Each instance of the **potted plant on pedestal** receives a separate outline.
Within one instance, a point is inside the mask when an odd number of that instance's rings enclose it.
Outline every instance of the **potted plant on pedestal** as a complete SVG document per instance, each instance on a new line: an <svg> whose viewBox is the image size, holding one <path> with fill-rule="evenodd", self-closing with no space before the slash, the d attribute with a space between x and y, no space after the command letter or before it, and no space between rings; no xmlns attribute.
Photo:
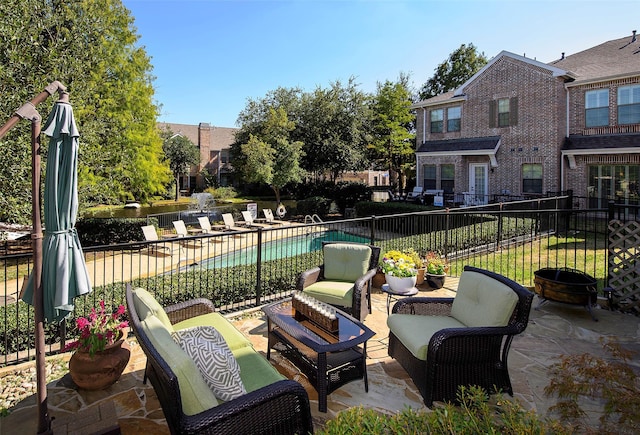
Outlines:
<svg viewBox="0 0 640 435"><path fill-rule="evenodd" d="M130 349L125 335L128 322L119 320L125 314L125 307L121 304L115 313L105 313L105 301L101 299L99 312L93 307L88 318L80 317L75 321L80 334L80 338L66 346L65 350L76 349L69 362L69 370L71 378L78 387L89 390L97 390L105 388L117 381L126 367L130 357Z"/></svg>
<svg viewBox="0 0 640 435"><path fill-rule="evenodd" d="M448 269L448 261L437 252L433 251L429 251L426 255L423 263L426 269L425 276L425 280L430 287L434 289L438 289L443 287Z"/></svg>
<svg viewBox="0 0 640 435"><path fill-rule="evenodd" d="M405 253L397 250L393 250L385 253L381 265L382 270L385 275L385 279L388 285L396 292L401 293L406 292L416 285L417 266L413 261L411 257Z"/></svg>

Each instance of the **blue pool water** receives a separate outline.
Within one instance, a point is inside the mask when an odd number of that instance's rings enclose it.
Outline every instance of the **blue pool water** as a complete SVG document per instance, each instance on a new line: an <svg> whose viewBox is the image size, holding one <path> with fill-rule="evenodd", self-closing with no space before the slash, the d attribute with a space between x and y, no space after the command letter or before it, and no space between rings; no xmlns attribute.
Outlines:
<svg viewBox="0 0 640 435"><path fill-rule="evenodd" d="M267 261L290 257L320 250L324 241L344 241L364 243L369 243L369 239L364 237L345 233L341 231L326 231L268 242L262 245L261 261ZM257 246L233 252L216 257L203 262L202 267L210 269L242 265L253 264L257 262Z"/></svg>

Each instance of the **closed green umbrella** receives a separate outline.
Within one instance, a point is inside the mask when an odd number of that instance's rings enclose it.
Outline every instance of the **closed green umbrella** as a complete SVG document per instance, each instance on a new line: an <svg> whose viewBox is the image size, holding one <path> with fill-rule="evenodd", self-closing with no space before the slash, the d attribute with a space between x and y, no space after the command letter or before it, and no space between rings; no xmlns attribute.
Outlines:
<svg viewBox="0 0 640 435"><path fill-rule="evenodd" d="M92 291L79 239L75 227L78 207L77 174L79 139L79 133L74 119L72 106L67 102L61 100L56 102L42 131L50 137L48 150L44 194L44 212L45 228L43 244L42 285L44 315L46 322L59 322L74 310L74 298ZM31 278L22 299L28 303L33 304L33 287Z"/></svg>

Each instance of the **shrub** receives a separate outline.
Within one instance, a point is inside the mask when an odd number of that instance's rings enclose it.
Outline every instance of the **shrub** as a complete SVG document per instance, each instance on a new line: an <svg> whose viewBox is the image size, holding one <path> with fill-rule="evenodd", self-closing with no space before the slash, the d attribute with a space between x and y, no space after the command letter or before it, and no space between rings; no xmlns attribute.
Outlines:
<svg viewBox="0 0 640 435"><path fill-rule="evenodd" d="M494 400L490 400L484 391L478 387L461 387L459 393L461 406L446 404L431 411L417 411L407 407L395 415L385 415L371 409L365 409L361 406L348 409L339 413L336 418L327 422L324 428L315 432L317 435L376 434L474 434L571 434L572 430L556 421L539 417L532 411L525 411L517 401L504 400L501 395L496 395Z"/></svg>
<svg viewBox="0 0 640 435"><path fill-rule="evenodd" d="M216 188L209 188L205 189L205 193L209 193L214 196L214 200L224 200L233 198L237 197L237 191L232 187L220 187Z"/></svg>
<svg viewBox="0 0 640 435"><path fill-rule="evenodd" d="M640 433L640 382L634 366L630 363L633 352L623 349L620 344L613 341L605 342L601 339L604 349L611 355L612 359L606 359L587 354L563 356L561 361L550 367L551 382L545 389L545 395L550 396L556 394L558 398L557 403L551 407L550 411L558 412L562 419L573 422L578 428L582 428L586 412L577 404L580 396L604 401L600 423L599 433L624 433L635 434Z"/></svg>
<svg viewBox="0 0 640 435"><path fill-rule="evenodd" d="M311 197L306 199L298 201L296 207L298 215L311 215L316 214L322 217L327 216L330 212L332 200L324 197Z"/></svg>

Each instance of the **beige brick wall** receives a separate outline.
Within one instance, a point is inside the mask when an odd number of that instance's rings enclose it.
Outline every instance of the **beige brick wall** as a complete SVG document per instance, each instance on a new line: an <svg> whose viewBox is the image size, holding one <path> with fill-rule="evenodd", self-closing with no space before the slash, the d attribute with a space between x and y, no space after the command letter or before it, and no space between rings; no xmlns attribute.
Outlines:
<svg viewBox="0 0 640 435"><path fill-rule="evenodd" d="M566 92L561 79L552 77L551 72L511 58L502 57L465 89L466 100L459 103L445 103L434 108L444 108L461 104L462 110L461 132L429 134L429 110L417 110L417 136L418 148L422 143L423 126L426 128L426 141L435 140L495 136L501 136L501 145L496 155L498 164L489 175L489 194L498 194L505 190L515 195L522 193L521 168L523 163L537 163L543 165L543 192L559 190L560 182L560 152L566 129ZM468 165L472 162L489 162L488 156L449 156L445 157L424 157L419 159L418 177L422 184L422 164L456 163L455 191L459 192L468 190ZM518 97L518 125L492 129L489 124L489 102L501 98ZM425 113L427 122L423 123Z"/></svg>

